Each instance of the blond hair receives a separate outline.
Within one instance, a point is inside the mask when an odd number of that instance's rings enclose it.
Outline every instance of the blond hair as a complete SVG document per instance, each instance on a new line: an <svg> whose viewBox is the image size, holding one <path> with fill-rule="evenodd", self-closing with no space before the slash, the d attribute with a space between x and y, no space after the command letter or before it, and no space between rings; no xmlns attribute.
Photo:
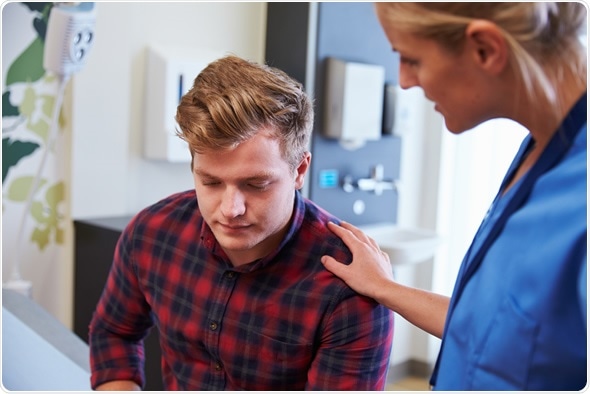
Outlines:
<svg viewBox="0 0 590 394"><path fill-rule="evenodd" d="M245 60L235 56L228 56L210 63L195 79L192 88L183 96L177 109L176 120L179 127L176 134L188 143L192 155L210 150L216 150L232 148L249 139L263 129L268 129L279 141L282 156L292 168L296 168L306 151L313 125L314 114L312 104L301 84L279 69Z"/></svg>
<svg viewBox="0 0 590 394"><path fill-rule="evenodd" d="M490 21L499 27L511 50L511 64L515 73L523 82L529 97L535 97L539 94L543 95L548 102L557 105L557 89L561 75L568 68L586 84L586 52L579 40L585 26L587 11L583 4L572 2L563 3L555 2L525 2L485 3L477 2L435 3L376 3L376 9L383 23L391 24L395 29L416 35L422 38L433 39L450 51L457 51L462 47L465 31L469 23L478 19Z"/></svg>

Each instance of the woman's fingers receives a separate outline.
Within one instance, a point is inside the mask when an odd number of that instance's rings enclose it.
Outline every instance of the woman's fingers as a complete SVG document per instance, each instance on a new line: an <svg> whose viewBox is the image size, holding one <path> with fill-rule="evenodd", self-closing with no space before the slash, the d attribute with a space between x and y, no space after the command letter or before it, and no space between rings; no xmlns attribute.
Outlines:
<svg viewBox="0 0 590 394"><path fill-rule="evenodd" d="M328 224L330 229L335 235L340 237L352 253L352 261L347 265L342 263L330 256L322 256L321 261L327 270L339 277L354 290L361 294L374 298L380 287L379 283L384 283L393 280L392 267L389 261L389 256L380 249L374 240L369 237L360 230L352 225L348 223L343 222L340 226L333 223Z"/></svg>
<svg viewBox="0 0 590 394"><path fill-rule="evenodd" d="M336 260L330 256L326 255L321 258L322 264L331 272L342 279L346 282L347 281L348 267L347 265L340 262Z"/></svg>
<svg viewBox="0 0 590 394"><path fill-rule="evenodd" d="M342 221L339 225L331 222L329 227L336 235L340 236L352 252L352 244L355 240L366 244L370 244L374 249L379 249L378 244L370 237L364 233L364 232L353 225L347 222ZM350 244L345 240L345 236L349 238ZM349 233L345 232L348 231Z"/></svg>
<svg viewBox="0 0 590 394"><path fill-rule="evenodd" d="M342 226L332 222L329 222L328 225L329 229L342 239L344 243L348 246L348 248L352 251L356 245L355 241L356 242L360 242L359 241L358 237L350 230Z"/></svg>

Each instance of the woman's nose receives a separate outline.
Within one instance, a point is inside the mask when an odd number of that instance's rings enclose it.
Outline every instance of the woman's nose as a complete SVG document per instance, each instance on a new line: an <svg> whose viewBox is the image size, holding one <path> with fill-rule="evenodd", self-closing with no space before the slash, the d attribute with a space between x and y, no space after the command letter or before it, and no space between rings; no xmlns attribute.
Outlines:
<svg viewBox="0 0 590 394"><path fill-rule="evenodd" d="M222 199L220 208L223 215L228 218L234 218L243 215L245 212L245 199L243 194L237 188L228 187L224 192Z"/></svg>
<svg viewBox="0 0 590 394"><path fill-rule="evenodd" d="M415 86L418 86L418 81L416 77L414 72L407 70L403 65L400 67L399 74L399 84L402 89L408 89Z"/></svg>

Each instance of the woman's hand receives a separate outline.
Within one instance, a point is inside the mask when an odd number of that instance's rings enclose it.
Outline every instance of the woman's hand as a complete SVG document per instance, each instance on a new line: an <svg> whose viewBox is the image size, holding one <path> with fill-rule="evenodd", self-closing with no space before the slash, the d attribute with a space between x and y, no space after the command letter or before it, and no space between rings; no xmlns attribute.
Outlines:
<svg viewBox="0 0 590 394"><path fill-rule="evenodd" d="M448 297L424 290L402 285L394 281L392 269L388 255L380 250L376 242L351 224L342 222L340 226L329 222L329 228L343 240L353 254L353 260L350 265L343 264L328 256L322 256L321 261L327 269L345 281L352 289L361 294L372 298L381 304L399 314L411 323L434 336L441 338L450 301Z"/></svg>
<svg viewBox="0 0 590 394"><path fill-rule="evenodd" d="M379 300L378 292L383 290L383 285L393 281L393 276L392 267L388 255L380 249L376 242L356 227L346 222L341 222L340 226L331 222L328 225L331 231L341 238L353 255L353 259L350 265L346 265L336 260L330 256L322 256L321 261L327 269L347 283L355 291L366 296Z"/></svg>

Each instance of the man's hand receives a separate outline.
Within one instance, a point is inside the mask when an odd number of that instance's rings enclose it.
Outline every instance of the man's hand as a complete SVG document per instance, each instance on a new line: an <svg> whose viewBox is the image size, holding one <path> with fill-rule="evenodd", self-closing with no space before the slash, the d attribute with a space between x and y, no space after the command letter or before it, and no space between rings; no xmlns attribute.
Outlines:
<svg viewBox="0 0 590 394"><path fill-rule="evenodd" d="M112 381L104 383L100 385L95 389L98 391L141 391L140 386L133 381L121 380L119 381Z"/></svg>

